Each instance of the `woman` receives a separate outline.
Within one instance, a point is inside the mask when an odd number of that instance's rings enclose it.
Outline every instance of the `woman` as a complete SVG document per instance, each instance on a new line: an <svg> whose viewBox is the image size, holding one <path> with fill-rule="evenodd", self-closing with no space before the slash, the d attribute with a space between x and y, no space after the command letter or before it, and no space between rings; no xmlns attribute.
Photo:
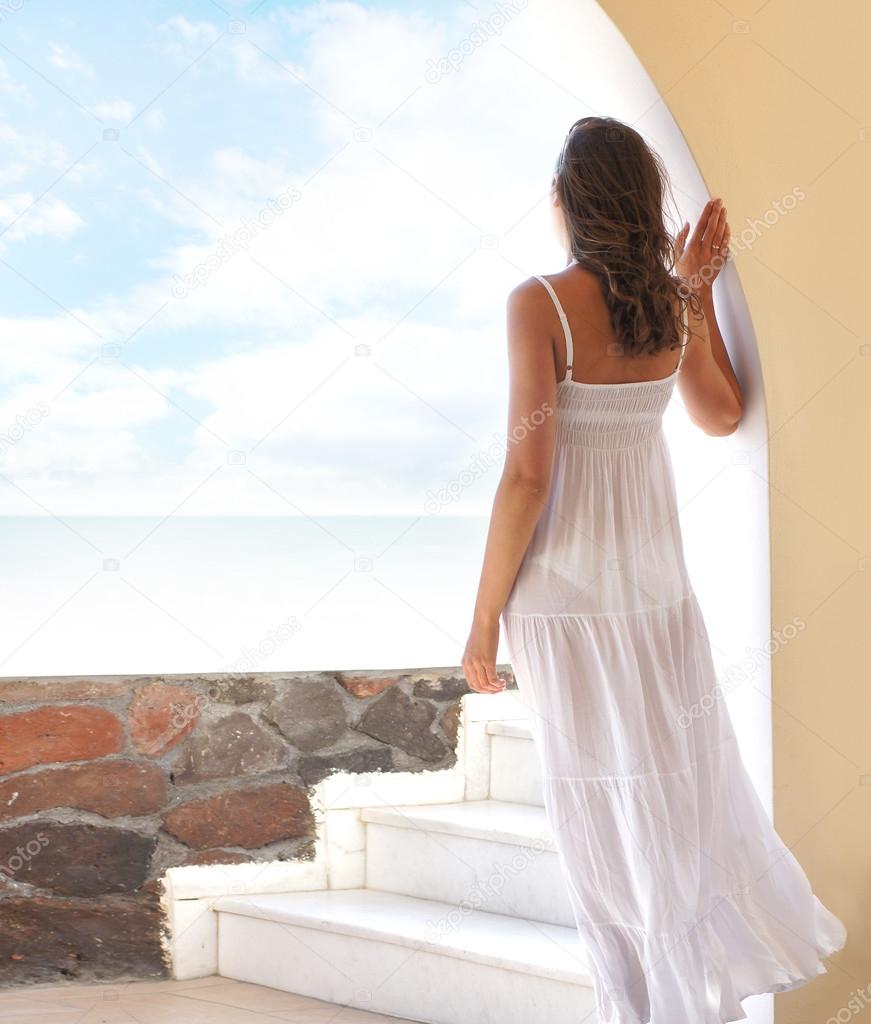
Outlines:
<svg viewBox="0 0 871 1024"><path fill-rule="evenodd" d="M720 698L705 625L686 572L671 466L660 420L675 387L693 422L710 435L731 435L742 417L742 394L716 321L711 288L728 252L729 228L721 199L708 202L691 236L688 222L672 241L662 219L667 179L660 161L635 130L612 119L590 117L573 124L558 161L551 194L555 225L570 262L561 273L530 279L512 290L507 304L510 368L509 449L493 509L480 586L463 665L470 687L486 694L503 689L495 671L500 615L521 697L527 703L542 770L545 806L595 985L599 1024L707 1024L745 1019L740 1002L749 995L795 988L826 970L820 960L845 944L845 926L816 898L800 866L774 831L742 764L729 714Z"/></svg>

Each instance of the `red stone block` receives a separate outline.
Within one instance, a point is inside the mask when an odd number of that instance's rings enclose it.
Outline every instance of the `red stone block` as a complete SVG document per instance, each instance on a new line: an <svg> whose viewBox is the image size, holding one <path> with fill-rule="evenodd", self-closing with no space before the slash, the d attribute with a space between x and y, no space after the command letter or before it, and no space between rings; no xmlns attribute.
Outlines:
<svg viewBox="0 0 871 1024"><path fill-rule="evenodd" d="M182 686L159 683L150 683L137 690L129 710L129 721L132 740L138 750L145 755L157 757L168 751L193 730L199 717L202 698L200 694Z"/></svg>
<svg viewBox="0 0 871 1024"><path fill-rule="evenodd" d="M254 789L237 789L205 799L188 802L175 808L164 816L164 826L168 832L187 845L196 849L230 846L254 849L282 840L314 835L314 820L306 791L288 784L275 784Z"/></svg>
<svg viewBox="0 0 871 1024"><path fill-rule="evenodd" d="M124 746L124 735L121 723L116 716L104 709L81 706L58 706L35 709L31 711L0 716L0 774L7 774L40 764L94 759L121 751Z"/></svg>
<svg viewBox="0 0 871 1024"><path fill-rule="evenodd" d="M362 698L374 696L382 692L399 681L399 675L369 675L361 673L338 673L337 678L340 684L355 697Z"/></svg>
<svg viewBox="0 0 871 1024"><path fill-rule="evenodd" d="M162 809L166 801L166 782L163 772L156 765L117 760L52 769L16 776L0 784L0 820L26 816L45 809L65 807L89 811L106 817L147 815Z"/></svg>

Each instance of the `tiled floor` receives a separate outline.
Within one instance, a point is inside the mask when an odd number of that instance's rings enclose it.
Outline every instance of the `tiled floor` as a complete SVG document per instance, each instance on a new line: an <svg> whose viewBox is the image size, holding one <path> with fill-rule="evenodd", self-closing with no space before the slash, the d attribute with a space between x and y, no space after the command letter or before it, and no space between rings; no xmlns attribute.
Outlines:
<svg viewBox="0 0 871 1024"><path fill-rule="evenodd" d="M78 984L18 988L0 991L0 1024L278 1024L411 1024L398 1018L346 1008L300 996L217 977L210 977L186 982L171 981L92 985Z"/></svg>

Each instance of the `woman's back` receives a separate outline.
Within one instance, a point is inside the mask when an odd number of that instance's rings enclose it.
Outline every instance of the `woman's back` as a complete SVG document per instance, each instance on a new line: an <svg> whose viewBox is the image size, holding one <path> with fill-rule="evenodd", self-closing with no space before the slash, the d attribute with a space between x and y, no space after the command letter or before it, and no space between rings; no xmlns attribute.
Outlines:
<svg viewBox="0 0 871 1024"><path fill-rule="evenodd" d="M506 613L523 615L624 613L672 605L689 595L669 453L662 431L662 416L671 397L677 375L676 358L670 353L670 365L662 367L661 355L626 359L638 369L654 370L647 379L603 381L577 380L580 346L573 336L580 323L589 355L585 364L602 372L622 365L606 349L616 344L596 320L595 301L584 307L588 315L579 315L585 283L574 276L574 312L566 311L550 280L536 277L536 285L548 294L562 336L555 339L563 376L557 387L555 415L557 421L550 491L506 606Z"/></svg>
<svg viewBox="0 0 871 1024"><path fill-rule="evenodd" d="M544 279L553 289L566 316L574 346L572 378L576 382L599 383L621 383L665 378L674 371L678 357L677 349L664 349L653 355L645 354L633 355L615 333L599 280L594 274L574 262L564 270ZM544 304L543 313L553 325L554 354L559 376L565 377L566 363L564 333L548 304Z"/></svg>

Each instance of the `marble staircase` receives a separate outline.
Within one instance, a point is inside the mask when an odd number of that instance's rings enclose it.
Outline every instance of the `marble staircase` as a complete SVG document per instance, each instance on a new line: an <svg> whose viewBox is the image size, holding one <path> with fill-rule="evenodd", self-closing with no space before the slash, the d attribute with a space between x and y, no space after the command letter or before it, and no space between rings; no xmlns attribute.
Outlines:
<svg viewBox="0 0 871 1024"><path fill-rule="evenodd" d="M464 776L460 798L438 801L435 789L403 802L351 800L346 790L326 807L336 813L332 842L341 846L343 856L329 873L329 887L306 891L228 895L216 899L218 972L225 977L314 997L345 1006L435 1024L575 1024L586 1017L595 1021L594 998L542 804L539 767L528 723L523 717L486 719L486 704L475 694L464 709L463 741L458 748L458 769ZM327 812L326 843L331 843L331 819ZM441 781L441 793L456 792Z"/></svg>

